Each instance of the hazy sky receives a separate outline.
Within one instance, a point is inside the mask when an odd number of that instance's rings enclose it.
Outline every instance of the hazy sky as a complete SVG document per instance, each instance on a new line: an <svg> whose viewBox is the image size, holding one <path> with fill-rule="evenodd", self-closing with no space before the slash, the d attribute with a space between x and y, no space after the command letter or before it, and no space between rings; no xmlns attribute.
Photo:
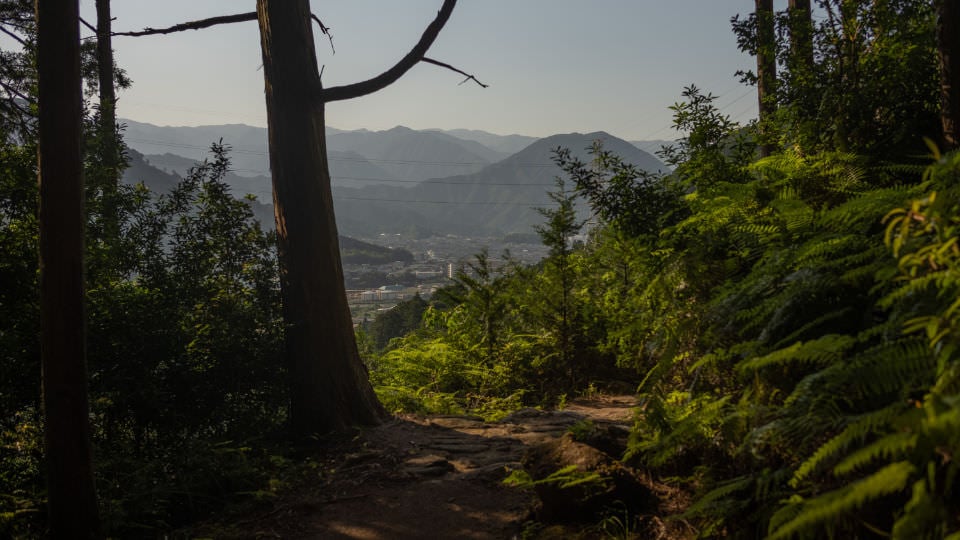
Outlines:
<svg viewBox="0 0 960 540"><path fill-rule="evenodd" d="M737 120L755 117L756 101L751 89L737 83L734 71L752 67L754 60L738 51L729 23L731 15L752 11L751 0L462 0L428 55L472 73L491 87L484 89L472 83L461 84L459 74L421 63L395 84L376 94L327 106L327 125L343 129L387 129L400 124L414 128L466 128L540 136L563 132L606 131L627 139L673 138L669 106L678 100L683 87L693 82L719 96L718 105ZM130 119L164 125L193 125L235 123L266 126L259 40L255 21L163 36L114 38L117 60L133 80L133 87L120 94L119 114ZM329 86L364 80L388 68L414 44L439 7L442 0L314 0L311 8L334 33L335 56L323 36L315 31L319 62L324 65L323 82ZM113 0L116 31L165 26L206 17L252 11L254 0ZM83 17L94 22L94 0L80 0Z"/></svg>

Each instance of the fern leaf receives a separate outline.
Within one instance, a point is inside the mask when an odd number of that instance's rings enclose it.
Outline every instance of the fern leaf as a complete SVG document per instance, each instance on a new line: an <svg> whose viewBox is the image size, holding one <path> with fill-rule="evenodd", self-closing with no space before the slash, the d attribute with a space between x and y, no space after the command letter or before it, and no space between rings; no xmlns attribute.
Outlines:
<svg viewBox="0 0 960 540"><path fill-rule="evenodd" d="M888 465L868 476L848 486L822 494L803 503L801 511L791 520L783 524L769 536L767 540L776 540L793 538L804 532L811 532L822 527L828 527L842 518L851 515L868 503L888 495L902 491L917 470L910 462L900 461Z"/></svg>
<svg viewBox="0 0 960 540"><path fill-rule="evenodd" d="M717 501L721 501L727 499L735 493L744 491L751 487L754 482L753 476L747 475L730 480L721 484L697 499L691 506L678 517L680 519L698 516L709 512L711 508Z"/></svg>
<svg viewBox="0 0 960 540"><path fill-rule="evenodd" d="M918 436L914 433L895 433L886 436L865 447L858 450L839 463L833 470L835 476L843 476L854 472L870 464L878 459L896 459L913 450L917 446Z"/></svg>
<svg viewBox="0 0 960 540"><path fill-rule="evenodd" d="M856 339L848 335L830 334L814 340L803 343L798 342L789 347L775 351L762 357L750 359L740 363L736 368L741 371L756 371L767 367L784 365L790 363L797 363L811 365L827 365L840 359L844 352L856 343Z"/></svg>
<svg viewBox="0 0 960 540"><path fill-rule="evenodd" d="M868 436L880 428L889 425L893 419L902 413L906 407L903 403L898 402L883 409L862 415L850 423L838 434L822 445L805 461L798 467L790 483L794 487L814 473L823 468L825 462L856 444L860 444Z"/></svg>

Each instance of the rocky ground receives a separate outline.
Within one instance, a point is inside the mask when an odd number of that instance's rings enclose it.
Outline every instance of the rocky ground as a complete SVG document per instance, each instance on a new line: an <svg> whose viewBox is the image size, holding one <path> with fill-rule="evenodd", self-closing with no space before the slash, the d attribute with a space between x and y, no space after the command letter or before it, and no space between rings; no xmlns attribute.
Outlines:
<svg viewBox="0 0 960 540"><path fill-rule="evenodd" d="M269 511L253 514L232 524L233 536L247 538L357 539L372 540L424 539L596 538L681 538L691 535L682 524L665 524L658 516L674 513L684 498L679 491L652 481L618 463L631 425L633 396L606 396L576 400L560 411L520 410L494 424L475 418L447 416L401 417L327 445L315 466L316 481L302 482L302 487L278 500ZM599 471L608 482L564 490L549 482L525 489L503 485L512 470L526 470L534 481L569 464L585 471ZM599 526L597 515L610 516Z"/></svg>

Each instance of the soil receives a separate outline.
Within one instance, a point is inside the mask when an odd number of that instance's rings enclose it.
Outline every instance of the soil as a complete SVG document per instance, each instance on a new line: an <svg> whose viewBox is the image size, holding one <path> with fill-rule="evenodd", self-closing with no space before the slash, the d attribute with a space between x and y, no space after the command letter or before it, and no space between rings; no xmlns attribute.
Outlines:
<svg viewBox="0 0 960 540"><path fill-rule="evenodd" d="M632 421L633 396L603 396L576 400L560 411L522 409L497 422L487 423L478 418L455 416L401 416L335 441L326 442L319 458L314 454L314 478L300 482L301 487L280 498L269 511L233 521L231 535L240 538L347 539L378 540L425 539L473 539L604 537L562 528L530 524L536 502L534 491L506 486L501 481L513 470L518 469L527 448L563 436L573 424L587 420L607 432L619 430L626 433ZM532 528L541 531L531 536Z"/></svg>

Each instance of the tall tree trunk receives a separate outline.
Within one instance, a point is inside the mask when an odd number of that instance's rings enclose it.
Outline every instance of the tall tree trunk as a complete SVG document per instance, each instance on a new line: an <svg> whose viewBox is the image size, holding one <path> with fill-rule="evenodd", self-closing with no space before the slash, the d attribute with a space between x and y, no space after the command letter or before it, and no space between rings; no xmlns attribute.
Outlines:
<svg viewBox="0 0 960 540"><path fill-rule="evenodd" d="M789 72L786 76L786 81L789 86L788 105L793 110L798 122L794 125L798 127L795 143L800 150L808 150L807 146L815 147L818 135L814 120L817 116L818 101L817 80L815 73L814 48L814 30L810 0L790 0L788 8L788 25L790 40L790 52L787 58L786 66Z"/></svg>
<svg viewBox="0 0 960 540"><path fill-rule="evenodd" d="M757 32L757 66L758 84L760 157L767 157L773 152L775 145L769 140L770 134L769 124L776 109L775 97L776 75L776 40L774 22L773 0L755 0L755 13L758 25Z"/></svg>
<svg viewBox="0 0 960 540"><path fill-rule="evenodd" d="M269 134L269 140L284 317L286 324L286 350L291 381L291 428L295 436L303 437L356 425L377 423L383 414L358 353L344 287L325 143L323 103L317 98L321 85L315 55L308 0L258 0L257 9L260 28Z"/></svg>
<svg viewBox="0 0 960 540"><path fill-rule="evenodd" d="M937 23L938 45L941 79L941 117L943 142L947 150L960 149L960 32L958 32L958 18L960 18L960 3L956 0L938 0L937 5Z"/></svg>
<svg viewBox="0 0 960 540"><path fill-rule="evenodd" d="M810 0L790 0L788 10L790 29L791 56L796 67L800 67L810 73L814 66L813 32L811 4Z"/></svg>
<svg viewBox="0 0 960 540"><path fill-rule="evenodd" d="M116 114L115 107L116 101L114 79L114 63L111 32L112 28L110 0L96 0L97 22L97 51L100 121L99 125L100 151L102 155L104 171L101 179L104 237L115 246L115 240L119 237L118 186L122 158L116 128Z"/></svg>
<svg viewBox="0 0 960 540"><path fill-rule="evenodd" d="M79 17L77 0L37 0L35 5L38 30L37 44L39 125L40 254L41 350L49 515L52 538L92 538L98 536L99 527L92 465L86 381L83 258L84 228L82 166L80 145L82 104L79 47Z"/></svg>

